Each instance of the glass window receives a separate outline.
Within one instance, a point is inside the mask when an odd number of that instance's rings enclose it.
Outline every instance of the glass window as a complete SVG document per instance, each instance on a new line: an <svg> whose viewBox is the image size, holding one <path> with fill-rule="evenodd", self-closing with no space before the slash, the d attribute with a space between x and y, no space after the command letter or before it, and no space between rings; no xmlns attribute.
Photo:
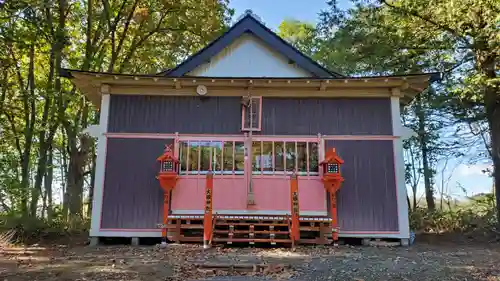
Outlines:
<svg viewBox="0 0 500 281"><path fill-rule="evenodd" d="M310 142L308 143L309 153L309 173L314 175L315 174L317 175L319 171L318 166L318 143L314 142Z"/></svg>
<svg viewBox="0 0 500 281"><path fill-rule="evenodd" d="M295 142L287 142L285 143L286 153L286 163L285 161L286 167L286 171L288 172L292 172L295 170L296 160Z"/></svg>
<svg viewBox="0 0 500 281"><path fill-rule="evenodd" d="M186 142L180 142L180 149L179 153L180 165L181 165L180 170L181 174L185 174L187 170L188 160L188 143Z"/></svg>
<svg viewBox="0 0 500 281"><path fill-rule="evenodd" d="M305 142L297 142L297 159L298 165L297 170L299 174L302 174L307 173L307 163L308 159L307 152L307 143Z"/></svg>
<svg viewBox="0 0 500 281"><path fill-rule="evenodd" d="M189 169L190 173L194 173L197 174L199 170L199 151L198 142L190 142L188 143L189 149L189 153L188 151L189 159Z"/></svg>
<svg viewBox="0 0 500 281"><path fill-rule="evenodd" d="M295 171L302 175L307 174L314 175L318 175L318 148L319 144L316 142L274 141L253 141L251 149L252 170L253 174L281 174L285 171L288 173ZM179 147L179 155L181 166L181 174L205 174L210 170L217 174L243 174L245 169L245 142L241 141L181 141Z"/></svg>
<svg viewBox="0 0 500 281"><path fill-rule="evenodd" d="M265 142L262 142L261 162L263 167L263 171L266 172L272 172L273 170L273 142L267 141L263 141Z"/></svg>
<svg viewBox="0 0 500 281"><path fill-rule="evenodd" d="M213 142L212 143L212 169L215 173L219 173L219 175L221 171L222 157L223 142L217 141Z"/></svg>
<svg viewBox="0 0 500 281"><path fill-rule="evenodd" d="M242 110L244 111L242 125L243 130L250 130L250 129L258 131L260 130L261 121L260 118L261 104L262 100L261 97L251 97L251 102L248 102L248 105L244 105Z"/></svg>
<svg viewBox="0 0 500 281"><path fill-rule="evenodd" d="M223 147L223 169L226 173L226 171L230 171L232 174L233 168L233 142L231 141L225 141Z"/></svg>
<svg viewBox="0 0 500 281"><path fill-rule="evenodd" d="M200 151L200 169L198 170L205 172L211 169L211 156L212 151L211 147L211 143L207 141L205 142L198 142L199 147Z"/></svg>
<svg viewBox="0 0 500 281"><path fill-rule="evenodd" d="M284 166L284 147L283 142L274 142L274 154L275 152L274 159L274 170L275 172L279 172L279 171L283 172L285 167Z"/></svg>
<svg viewBox="0 0 500 281"><path fill-rule="evenodd" d="M252 144L252 170L254 173L255 175L255 172L260 173L261 171L261 142L259 141L254 141Z"/></svg>
<svg viewBox="0 0 500 281"><path fill-rule="evenodd" d="M244 142L235 142L234 161L235 169L234 169L236 174L243 174L244 170L244 163L245 151Z"/></svg>

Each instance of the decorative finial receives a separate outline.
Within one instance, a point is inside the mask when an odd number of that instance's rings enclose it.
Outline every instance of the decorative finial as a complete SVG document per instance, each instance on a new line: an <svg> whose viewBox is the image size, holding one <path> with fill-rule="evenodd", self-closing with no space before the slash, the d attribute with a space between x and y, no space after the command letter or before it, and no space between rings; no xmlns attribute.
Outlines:
<svg viewBox="0 0 500 281"><path fill-rule="evenodd" d="M251 9L246 9L243 14L238 17L237 20L238 21L239 21L248 15L249 16L253 17L256 20L263 24L265 24L264 23L260 17L254 13L253 12Z"/></svg>
<svg viewBox="0 0 500 281"><path fill-rule="evenodd" d="M164 152L166 153L171 152L172 152L171 146L173 145L169 144L165 144Z"/></svg>

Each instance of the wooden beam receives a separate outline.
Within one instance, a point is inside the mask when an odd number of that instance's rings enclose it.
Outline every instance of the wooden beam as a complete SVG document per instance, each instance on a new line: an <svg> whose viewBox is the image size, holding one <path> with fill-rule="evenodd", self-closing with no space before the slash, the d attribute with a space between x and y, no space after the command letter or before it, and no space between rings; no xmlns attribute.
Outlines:
<svg viewBox="0 0 500 281"><path fill-rule="evenodd" d="M327 83L325 81L321 81L319 90L324 91L325 91L327 87Z"/></svg>
<svg viewBox="0 0 500 281"><path fill-rule="evenodd" d="M248 90L251 90L253 96L286 97L350 97L354 98L359 97L390 97L391 93L389 89L381 88L361 89L341 88L329 88L319 92L318 89L310 89L304 88L292 90L285 88L271 88L249 87L241 87L237 88L229 87L211 87L207 96L246 96ZM111 94L120 95L149 95L172 96L196 96L196 89L192 87L183 87L179 89L165 87L149 86L134 86L114 85L111 89Z"/></svg>

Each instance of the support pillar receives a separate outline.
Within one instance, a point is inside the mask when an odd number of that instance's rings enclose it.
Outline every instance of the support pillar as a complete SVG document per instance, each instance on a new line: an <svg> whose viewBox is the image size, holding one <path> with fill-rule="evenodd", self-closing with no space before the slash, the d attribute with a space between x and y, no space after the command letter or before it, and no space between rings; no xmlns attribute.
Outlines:
<svg viewBox="0 0 500 281"><path fill-rule="evenodd" d="M170 190L166 190L164 191L163 210L163 216L162 235L162 244L166 244L168 240L167 233L168 235L168 218L170 202Z"/></svg>
<svg viewBox="0 0 500 281"><path fill-rule="evenodd" d="M330 205L331 219L331 223L332 239L335 247L336 246L338 245L338 234L339 232L338 225L337 206L336 191L333 190L329 191L330 197Z"/></svg>
<svg viewBox="0 0 500 281"><path fill-rule="evenodd" d="M203 222L204 224L204 233L203 237L204 249L211 248L211 240L213 231L212 226L212 205L213 183L213 175L212 171L208 171L206 178L206 192L204 218Z"/></svg>
<svg viewBox="0 0 500 281"><path fill-rule="evenodd" d="M290 183L291 213L291 231L290 236L292 241L292 245L299 241L300 237L300 218L299 220L300 213L299 202L298 185L298 181L297 176L294 171L291 177Z"/></svg>

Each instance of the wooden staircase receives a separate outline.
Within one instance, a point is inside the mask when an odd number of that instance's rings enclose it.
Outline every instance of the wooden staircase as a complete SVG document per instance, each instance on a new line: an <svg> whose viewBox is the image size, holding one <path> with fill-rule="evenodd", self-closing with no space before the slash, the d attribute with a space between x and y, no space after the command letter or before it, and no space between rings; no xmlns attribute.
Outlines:
<svg viewBox="0 0 500 281"><path fill-rule="evenodd" d="M272 245L276 245L276 243L288 244L292 242L290 238L290 231L287 216L233 216L230 215L226 216L215 216L217 217L214 229L214 234L213 243L225 243L229 244L238 243L246 243L253 245L256 243L269 243Z"/></svg>
<svg viewBox="0 0 500 281"><path fill-rule="evenodd" d="M335 244L339 236L336 222L336 218L308 216L300 216L297 175L293 174L291 178L290 199L291 207L290 214L284 215L229 215L213 214L212 205L213 181L213 174L208 172L206 182L206 201L203 215L170 215L164 212L164 223L157 226L163 229L162 233L165 240L177 242L203 242L205 247L209 247L215 243L224 243L228 244L239 243L247 243L251 245L258 243L268 243L272 245L281 244L290 244L293 248L296 243L323 244L329 244L332 240ZM336 204L334 207L332 213L336 213Z"/></svg>
<svg viewBox="0 0 500 281"><path fill-rule="evenodd" d="M210 237L210 244L243 244L254 245L263 243L273 245L287 245L294 246L294 241L290 238L291 226L291 217L288 215L281 216L271 215L224 215L214 214L212 221L212 234ZM185 242L202 242L204 227L202 215L171 215L167 227L168 231L167 236L169 241L178 243ZM331 219L326 217L300 216L300 238L297 242L301 244L331 244Z"/></svg>

